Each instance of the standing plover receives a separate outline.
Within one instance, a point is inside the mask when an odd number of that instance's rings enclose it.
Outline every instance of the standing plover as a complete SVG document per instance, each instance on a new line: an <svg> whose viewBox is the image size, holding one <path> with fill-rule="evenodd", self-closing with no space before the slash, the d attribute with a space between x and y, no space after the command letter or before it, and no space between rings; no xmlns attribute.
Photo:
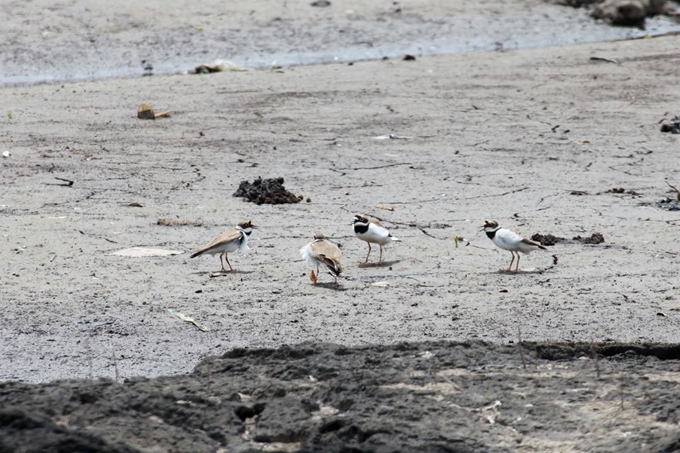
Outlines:
<svg viewBox="0 0 680 453"><path fill-rule="evenodd" d="M314 270L316 267L316 275L313 269L310 274L310 279L315 286L318 280L320 266L323 266L334 278L334 284L337 284L337 278L342 271L342 266L340 262L341 253L338 247L334 244L327 240L322 232L317 231L314 236L314 240L300 249L300 254Z"/></svg>
<svg viewBox="0 0 680 453"><path fill-rule="evenodd" d="M233 229L225 232L218 236L211 242L204 247L191 254L190 259L205 254L214 255L219 254L222 267L222 272L228 272L225 268L222 258L224 256L229 267L229 271L233 271L234 269L229 262L227 254L240 250L242 254L246 253L249 249L248 244L248 237L252 232L254 227L249 219L241 222Z"/></svg>
<svg viewBox="0 0 680 453"><path fill-rule="evenodd" d="M353 226L355 234L358 238L368 243L368 254L362 264L366 264L370 255L371 249L371 243L378 244L380 248L380 255L378 264L382 263L382 253L383 247L393 241L399 241L399 239L392 236L389 231L378 222L379 221L369 219L361 215L354 215Z"/></svg>
<svg viewBox="0 0 680 453"><path fill-rule="evenodd" d="M537 242L527 239L508 229L501 228L496 220L486 220L483 229L488 237L493 241L495 245L502 249L509 251L512 255L511 263L506 271L509 272L518 272L520 256L520 252L526 254L538 249L547 250L547 248ZM515 253L517 253L517 263L514 271L512 269L512 265L515 259Z"/></svg>

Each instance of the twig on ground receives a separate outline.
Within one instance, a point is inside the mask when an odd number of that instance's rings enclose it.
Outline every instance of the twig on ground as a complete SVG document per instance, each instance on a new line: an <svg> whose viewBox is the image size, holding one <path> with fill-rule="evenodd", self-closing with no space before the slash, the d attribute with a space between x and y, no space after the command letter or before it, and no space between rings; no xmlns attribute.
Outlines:
<svg viewBox="0 0 680 453"><path fill-rule="evenodd" d="M439 239L427 232L424 228L418 227L419 230L424 234L429 237L437 239Z"/></svg>
<svg viewBox="0 0 680 453"><path fill-rule="evenodd" d="M350 170L369 170L387 168L397 166L408 165L412 165L412 163L394 163L396 164L391 164L379 166L369 167L359 167L353 168Z"/></svg>
<svg viewBox="0 0 680 453"><path fill-rule="evenodd" d="M537 119L532 118L530 115L526 115L526 118L531 120L539 122L543 124L545 124L549 126L552 126L552 123L551 123Z"/></svg>
<svg viewBox="0 0 680 453"><path fill-rule="evenodd" d="M46 183L46 185L54 185L58 186L69 187L73 185L74 183L74 181L68 179L57 177L54 178L57 180L66 182L64 183L66 184L54 183Z"/></svg>
<svg viewBox="0 0 680 453"><path fill-rule="evenodd" d="M497 197L503 196L523 191L529 189L529 187L523 187L518 189L506 192L500 194L484 195L477 196L464 198L466 200L482 198Z"/></svg>
<svg viewBox="0 0 680 453"><path fill-rule="evenodd" d="M617 60L604 57L593 56L588 60L595 61L601 61L616 64L620 64Z"/></svg>

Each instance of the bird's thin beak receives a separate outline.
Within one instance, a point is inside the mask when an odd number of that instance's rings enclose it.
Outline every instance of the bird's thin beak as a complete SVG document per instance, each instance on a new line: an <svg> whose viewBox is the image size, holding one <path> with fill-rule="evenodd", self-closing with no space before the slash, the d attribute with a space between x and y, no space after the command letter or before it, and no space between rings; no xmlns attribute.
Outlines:
<svg viewBox="0 0 680 453"><path fill-rule="evenodd" d="M479 229L480 232L485 230L486 226L482 226L480 230Z"/></svg>

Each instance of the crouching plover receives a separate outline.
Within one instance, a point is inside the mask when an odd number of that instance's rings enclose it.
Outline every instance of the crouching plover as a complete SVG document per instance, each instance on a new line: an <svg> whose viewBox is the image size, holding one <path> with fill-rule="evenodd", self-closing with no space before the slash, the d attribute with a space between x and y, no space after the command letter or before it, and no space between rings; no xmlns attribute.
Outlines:
<svg viewBox="0 0 680 453"><path fill-rule="evenodd" d="M510 251L512 258L510 265L506 271L509 272L518 272L520 256L520 252L526 254L538 249L547 250L547 248L540 244L531 240L522 237L516 233L507 229L501 228L496 220L486 220L483 229L486 234L494 243L498 247L504 250ZM517 253L517 263L514 271L512 269L512 265L515 259L515 253Z"/></svg>
<svg viewBox="0 0 680 453"><path fill-rule="evenodd" d="M233 271L234 269L229 262L227 254L240 250L242 254L246 253L249 249L248 244L248 238L254 227L250 220L241 221L234 229L225 232L218 236L211 242L204 247L191 254L190 259L205 254L214 255L219 254L222 267L222 272L228 272L225 268L222 258L224 256L229 267L229 271Z"/></svg>
<svg viewBox="0 0 680 453"><path fill-rule="evenodd" d="M383 247L393 241L399 241L399 239L392 236L388 230L375 220L371 220L361 215L354 215L353 226L355 234L358 238L368 243L368 254L362 264L366 264L370 255L371 249L371 243L378 244L380 248L380 255L378 264L382 263L382 253Z"/></svg>
<svg viewBox="0 0 680 453"><path fill-rule="evenodd" d="M334 278L334 284L337 284L337 278L342 271L342 266L340 262L341 253L338 247L334 244L327 240L322 232L317 231L314 236L314 240L300 249L300 253L302 257L312 268L316 268L316 275L312 269L310 275L310 279L315 286L318 282L319 270L322 265Z"/></svg>

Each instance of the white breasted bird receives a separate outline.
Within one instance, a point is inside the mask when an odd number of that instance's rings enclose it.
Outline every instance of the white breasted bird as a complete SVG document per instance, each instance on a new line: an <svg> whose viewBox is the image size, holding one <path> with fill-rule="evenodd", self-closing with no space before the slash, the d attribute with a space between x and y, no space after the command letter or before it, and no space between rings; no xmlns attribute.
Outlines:
<svg viewBox="0 0 680 453"><path fill-rule="evenodd" d="M302 257L312 268L310 275L310 279L315 286L318 282L319 268L324 267L334 278L334 284L337 284L337 278L342 271L342 266L340 262L341 253L338 247L334 244L327 240L322 232L317 231L314 236L314 240L300 249L300 253ZM316 274L313 272L316 267Z"/></svg>
<svg viewBox="0 0 680 453"><path fill-rule="evenodd" d="M500 227L496 220L486 220L483 229L488 237L493 241L495 245L504 250L510 251L512 258L510 265L506 271L509 272L518 272L519 268L520 252L526 254L538 249L547 250L546 247L534 241L525 238L510 230ZM515 259L515 252L517 255L517 263L514 271L512 269L512 265Z"/></svg>
<svg viewBox="0 0 680 453"><path fill-rule="evenodd" d="M399 241L399 239L392 236L389 231L377 221L373 220L361 215L354 215L353 226L355 235L360 239L368 243L368 254L362 264L366 264L370 255L371 249L371 244L378 244L380 248L380 255L378 264L382 263L382 251L384 246L394 241Z"/></svg>
<svg viewBox="0 0 680 453"><path fill-rule="evenodd" d="M225 268L222 257L224 256L229 267L229 271L233 271L234 269L229 262L227 254L240 250L243 255L249 250L248 243L248 238L254 227L249 219L240 222L235 228L225 232L215 238L209 244L190 255L191 258L206 254L212 255L219 254L222 267L222 272L228 272Z"/></svg>

